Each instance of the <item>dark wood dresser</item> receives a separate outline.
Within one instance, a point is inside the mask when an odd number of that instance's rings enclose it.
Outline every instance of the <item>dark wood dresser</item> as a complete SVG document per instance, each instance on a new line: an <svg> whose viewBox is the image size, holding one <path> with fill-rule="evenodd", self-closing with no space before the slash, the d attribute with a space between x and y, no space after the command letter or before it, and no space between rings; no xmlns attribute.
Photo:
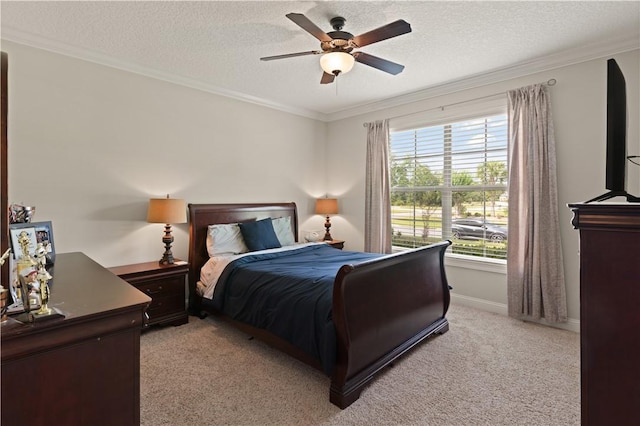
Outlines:
<svg viewBox="0 0 640 426"><path fill-rule="evenodd" d="M624 203L595 203L591 204L569 204L574 214L572 223L580 232L580 292L581 366L581 412L583 425L640 425L640 204Z"/></svg>
<svg viewBox="0 0 640 426"><path fill-rule="evenodd" d="M2 425L140 425L140 333L144 323L145 311L151 299L82 253L57 254L52 274L50 306L65 315L64 319L53 319L31 325L17 322L11 318L1 325L1 345L2 400L1 421Z"/></svg>

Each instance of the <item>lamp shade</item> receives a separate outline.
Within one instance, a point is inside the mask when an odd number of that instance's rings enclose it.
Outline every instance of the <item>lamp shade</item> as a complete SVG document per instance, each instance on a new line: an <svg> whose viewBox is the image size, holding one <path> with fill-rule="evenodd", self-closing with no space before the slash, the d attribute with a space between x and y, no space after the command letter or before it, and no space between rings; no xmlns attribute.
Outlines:
<svg viewBox="0 0 640 426"><path fill-rule="evenodd" d="M333 198L324 198L322 199L317 199L316 202L315 213L325 215L338 214L338 204L337 199Z"/></svg>
<svg viewBox="0 0 640 426"><path fill-rule="evenodd" d="M147 222L152 223L161 223L168 224L185 223L187 222L186 213L186 202L182 199L172 199L168 198L154 199L150 199L148 209Z"/></svg>
<svg viewBox="0 0 640 426"><path fill-rule="evenodd" d="M355 59L351 54L344 52L332 52L321 55L320 62L321 67L326 73L330 74L337 75L341 73L346 73L350 71L354 65Z"/></svg>

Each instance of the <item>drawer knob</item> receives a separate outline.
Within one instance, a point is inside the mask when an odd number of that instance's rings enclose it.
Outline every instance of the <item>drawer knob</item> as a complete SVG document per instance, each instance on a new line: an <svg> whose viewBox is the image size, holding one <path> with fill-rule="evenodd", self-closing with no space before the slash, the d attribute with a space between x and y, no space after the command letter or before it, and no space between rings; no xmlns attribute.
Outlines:
<svg viewBox="0 0 640 426"><path fill-rule="evenodd" d="M157 290L147 289L146 288L146 292L150 295L162 292L163 291L163 287L162 286L158 286Z"/></svg>

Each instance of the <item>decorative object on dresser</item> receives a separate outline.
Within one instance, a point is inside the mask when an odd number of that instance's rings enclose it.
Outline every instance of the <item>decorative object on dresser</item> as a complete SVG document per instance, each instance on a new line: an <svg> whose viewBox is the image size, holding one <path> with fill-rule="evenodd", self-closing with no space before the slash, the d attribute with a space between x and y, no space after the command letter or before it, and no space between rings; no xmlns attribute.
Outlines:
<svg viewBox="0 0 640 426"><path fill-rule="evenodd" d="M9 206L9 223L24 223L31 222L36 209L35 206L25 206L17 204L13 204Z"/></svg>
<svg viewBox="0 0 640 426"><path fill-rule="evenodd" d="M326 219L325 226L326 231L323 240L328 241L333 240L333 239L330 233L331 224L329 215L333 215L338 213L338 204L337 199L333 198L323 198L316 200L315 213L318 214L326 215Z"/></svg>
<svg viewBox="0 0 640 426"><path fill-rule="evenodd" d="M57 256L50 286L52 295L50 304L64 313L66 317L32 324L22 324L10 318L1 325L1 378L2 406L0 423L4 425L136 425L140 425L140 334L149 297L123 281L82 253L64 253Z"/></svg>
<svg viewBox="0 0 640 426"><path fill-rule="evenodd" d="M0 322L3 322L7 320L7 310L9 302L8 301L8 296L9 292L7 288L6 290L0 281ZM5 261L8 259L11 254L11 250L9 247L0 257L0 267L4 265Z"/></svg>
<svg viewBox="0 0 640 426"><path fill-rule="evenodd" d="M51 222L17 222L9 224L9 233L12 256L10 260L10 272L7 286L9 291L7 303L9 303L7 309L9 314L25 312L19 319L24 322L32 322L36 320L50 319L52 315L60 315L53 310L45 314L46 307L42 308L39 315L34 316L30 311L34 308L40 307L40 301L43 289L47 295L47 276L48 272L45 268L54 265L55 253L53 241L53 234Z"/></svg>
<svg viewBox="0 0 640 426"><path fill-rule="evenodd" d="M64 317L56 308L50 308L48 305L50 301L50 288L48 284L53 277L46 268L46 250L42 243L38 243L33 257L29 252L29 240L24 231L22 231L25 238L20 238L21 250L21 255L17 263L17 281L19 285L15 286L15 295L17 296L12 298L17 302L11 306L14 312L24 311L23 313L14 317L18 321L25 323L30 323ZM40 308L37 312L31 309L39 306Z"/></svg>
<svg viewBox="0 0 640 426"><path fill-rule="evenodd" d="M174 263L174 260L171 248L174 239L171 233L171 224L186 223L186 202L182 199L170 199L168 193L165 199L150 199L148 209L147 222L152 223L165 223L165 234L162 239L165 246L165 251L160 261L160 264L168 265Z"/></svg>
<svg viewBox="0 0 640 426"><path fill-rule="evenodd" d="M639 327L640 287L640 271L637 266L640 255L640 203L579 203L569 205L574 214L572 223L579 232L580 276L580 330L581 352L581 425L640 425L640 362L640 331Z"/></svg>
<svg viewBox="0 0 640 426"><path fill-rule="evenodd" d="M46 261L46 265L53 265L55 258L55 250L53 230L51 221L45 221L43 222L17 222L9 224L9 229L11 240L11 245L14 255L14 259L19 259L22 253L22 251L17 243L19 235L24 231L30 237L29 248L29 254L35 256L37 247L41 245L45 252L44 260Z"/></svg>
<svg viewBox="0 0 640 426"><path fill-rule="evenodd" d="M189 204L189 311L196 316L204 310L214 313L249 334L324 372L331 377L330 402L343 409L358 399L364 386L396 359L427 338L448 331L449 324L445 316L449 307L450 295L444 268L444 252L451 243L447 241L390 255L340 251L323 244L281 247L278 253L264 250L243 255L235 263L227 257L209 255L208 244L209 229L212 225L242 223L260 220L289 220L291 235L298 236L297 209L295 203L279 203L271 204L252 203L248 204ZM213 278L215 268L224 265L228 276ZM259 325L266 315L274 321ZM283 271L292 269L298 272L288 275ZM247 321L237 314L252 316Z"/></svg>
<svg viewBox="0 0 640 426"><path fill-rule="evenodd" d="M186 309L186 296L185 291L188 263L175 258L174 263L165 265L152 262L140 263L109 268L110 271L152 298L151 303L147 310L148 320L147 325L180 325L188 322L188 317Z"/></svg>

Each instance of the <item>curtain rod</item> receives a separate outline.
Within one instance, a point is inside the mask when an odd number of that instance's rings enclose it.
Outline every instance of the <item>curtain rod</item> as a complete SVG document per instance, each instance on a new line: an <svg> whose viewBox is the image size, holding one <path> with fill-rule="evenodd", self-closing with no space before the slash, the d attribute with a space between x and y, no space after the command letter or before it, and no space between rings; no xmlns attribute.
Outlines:
<svg viewBox="0 0 640 426"><path fill-rule="evenodd" d="M389 119L397 118L402 117L409 115L417 114L437 109L444 110L445 108L475 101L489 98L494 97L505 94L507 92L500 92L492 94L483 96L467 100L439 106L426 109L400 116L389 117ZM552 86L556 85L557 81L554 77L545 82L539 83L543 85ZM368 122L363 123L363 127L367 127Z"/></svg>

